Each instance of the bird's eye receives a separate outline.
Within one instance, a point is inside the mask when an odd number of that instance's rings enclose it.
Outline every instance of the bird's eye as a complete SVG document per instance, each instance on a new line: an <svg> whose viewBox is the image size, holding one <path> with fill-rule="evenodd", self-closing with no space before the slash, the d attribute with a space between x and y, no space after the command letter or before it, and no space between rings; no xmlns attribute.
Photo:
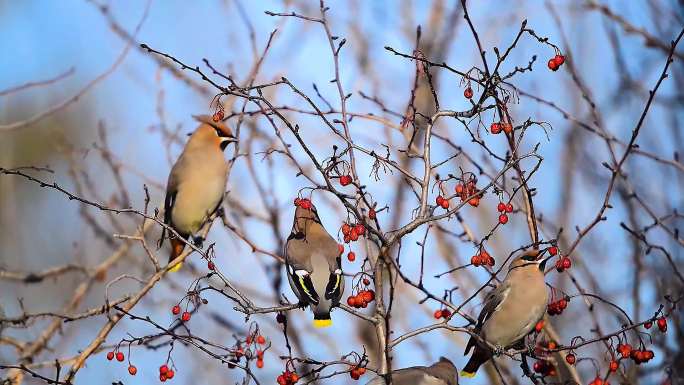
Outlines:
<svg viewBox="0 0 684 385"><path fill-rule="evenodd" d="M534 261L536 260L536 256L530 255L526 255L522 256L522 259L526 261Z"/></svg>
<svg viewBox="0 0 684 385"><path fill-rule="evenodd" d="M215 127L215 131L217 135L217 136L222 137L223 135L222 131L220 129L216 128Z"/></svg>

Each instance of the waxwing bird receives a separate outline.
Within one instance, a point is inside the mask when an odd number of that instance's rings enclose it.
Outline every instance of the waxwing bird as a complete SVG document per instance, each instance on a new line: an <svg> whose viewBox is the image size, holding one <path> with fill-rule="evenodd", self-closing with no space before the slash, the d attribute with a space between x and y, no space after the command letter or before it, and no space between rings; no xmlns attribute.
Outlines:
<svg viewBox="0 0 684 385"><path fill-rule="evenodd" d="M170 226L185 239L197 233L208 219L218 208L222 201L226 188L228 165L224 158L223 151L229 143L237 141L230 128L221 122L215 122L208 116L203 115L193 117L201 123L191 135L180 156L173 166L168 179L164 209L164 223ZM169 262L181 255L185 245L183 241L170 234L171 250ZM179 263L169 271L177 271L183 265ZM166 233L164 228L160 241L160 245L164 241Z"/></svg>
<svg viewBox="0 0 684 385"><path fill-rule="evenodd" d="M457 369L451 361L444 357L440 357L440 360L430 366L416 366L392 371L392 383L395 385L458 385L458 380ZM365 385L386 385L384 377L376 377Z"/></svg>
<svg viewBox="0 0 684 385"><path fill-rule="evenodd" d="M483 309L480 314L474 331L480 338L471 336L464 353L466 356L474 346L474 351L468 362L461 372L463 377L474 377L479 367L491 358L494 353L493 346L499 351L510 348L523 341L524 337L532 330L545 313L548 296L544 278L544 270L547 259L539 259L539 250L530 250L515 258L511 263L508 272L503 282L486 296Z"/></svg>
<svg viewBox="0 0 684 385"><path fill-rule="evenodd" d="M344 279L341 268L341 258L337 242L328 233L323 226L314 206L307 200L307 204L298 205L296 209L291 233L288 238L285 247L285 260L288 280L292 289L299 300L300 306L309 306L314 314L314 327L326 327L332 324L330 312L333 307L338 306L344 290Z"/></svg>

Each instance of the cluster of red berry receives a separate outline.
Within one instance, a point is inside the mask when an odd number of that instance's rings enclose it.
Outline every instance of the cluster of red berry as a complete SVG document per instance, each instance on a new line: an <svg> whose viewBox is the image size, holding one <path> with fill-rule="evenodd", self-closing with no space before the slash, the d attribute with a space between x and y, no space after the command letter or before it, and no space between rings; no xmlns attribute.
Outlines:
<svg viewBox="0 0 684 385"><path fill-rule="evenodd" d="M434 318L437 319L443 318L444 319L449 319L447 318L451 317L452 313L449 309L443 308L444 309L439 309L434 312Z"/></svg>
<svg viewBox="0 0 684 385"><path fill-rule="evenodd" d="M494 266L495 262L494 258L490 256L488 252L484 250L480 250L479 254L477 254L471 257L471 264L477 267L478 266Z"/></svg>
<svg viewBox="0 0 684 385"><path fill-rule="evenodd" d="M538 360L533 364L533 368L534 372L539 374L545 377L546 376L555 376L556 374L556 369L552 363L546 360Z"/></svg>
<svg viewBox="0 0 684 385"><path fill-rule="evenodd" d="M184 322L188 322L189 321L191 317L191 313L186 310L186 311L183 312L181 316L181 320ZM180 305L176 304L178 305L173 306L171 310L172 314L176 315L180 314L181 310L181 309Z"/></svg>
<svg viewBox="0 0 684 385"><path fill-rule="evenodd" d="M312 208L313 206L312 202L308 199L304 198L295 198L294 201L294 205L308 210Z"/></svg>
<svg viewBox="0 0 684 385"><path fill-rule="evenodd" d="M570 299L569 297L565 297L553 302L549 303L547 306L547 313L551 316L560 315L566 309Z"/></svg>
<svg viewBox="0 0 684 385"><path fill-rule="evenodd" d="M505 122L493 122L489 127L489 132L490 132L495 135L500 134L502 130L504 133L509 134L514 131L513 130L513 126L511 123Z"/></svg>
<svg viewBox="0 0 684 385"><path fill-rule="evenodd" d="M355 380L357 380L366 372L366 368L364 367L358 366L353 368L352 368L350 372L350 377Z"/></svg>
<svg viewBox="0 0 684 385"><path fill-rule="evenodd" d="M352 224L344 223L341 228L342 233L344 237L344 242L349 243L358 240L360 236L364 235L366 231L364 224Z"/></svg>
<svg viewBox="0 0 684 385"><path fill-rule="evenodd" d="M347 302L348 305L355 308L366 308L370 302L374 301L375 297L375 293L371 288L366 290L361 290L355 295L348 297Z"/></svg>
<svg viewBox="0 0 684 385"><path fill-rule="evenodd" d="M560 67L565 61L565 57L559 53L559 54L554 55L556 56L552 58L548 61L548 68L552 70L553 71L557 71Z"/></svg>
<svg viewBox="0 0 684 385"><path fill-rule="evenodd" d="M478 189L476 185L477 181L475 177L471 177L468 181L464 183L460 182L456 184L455 188L455 192L459 197L462 202L466 200L470 196L474 196L468 200L468 204L474 207L477 207L483 195Z"/></svg>
<svg viewBox="0 0 684 385"><path fill-rule="evenodd" d="M656 322L658 329L663 333L667 331L667 321L665 317L661 317L656 320ZM653 323L652 321L648 321L643 324L646 329L650 329L652 327Z"/></svg>
<svg viewBox="0 0 684 385"><path fill-rule="evenodd" d="M634 349L630 344L624 343L626 344L618 344L617 349L623 359L631 358L637 365L643 363L647 362L654 358L654 353L652 350L648 350L644 348L640 349Z"/></svg>
<svg viewBox="0 0 684 385"><path fill-rule="evenodd" d="M214 122L218 122L224 119L224 112L222 108L218 110L213 114L212 119Z"/></svg>
<svg viewBox="0 0 684 385"><path fill-rule="evenodd" d="M159 367L159 378L161 382L164 382L171 379L175 376L175 372L171 369L165 364L164 364Z"/></svg>
<svg viewBox="0 0 684 385"><path fill-rule="evenodd" d="M282 374L277 377L277 384L280 385L293 385L299 380L299 376L294 372L288 371L290 370L285 370Z"/></svg>
<svg viewBox="0 0 684 385"><path fill-rule="evenodd" d="M498 220L501 225L506 224L508 221L508 217L507 213L512 213L513 211L513 205L510 203L506 204L502 202L498 202L500 203L497 206L497 210L500 214Z"/></svg>
<svg viewBox="0 0 684 385"><path fill-rule="evenodd" d="M106 356L107 360L111 361L116 358L117 361L122 362L123 362L125 358L124 354L120 351L109 351ZM131 364L129 364L128 369L129 374L135 376L137 373L137 367Z"/></svg>

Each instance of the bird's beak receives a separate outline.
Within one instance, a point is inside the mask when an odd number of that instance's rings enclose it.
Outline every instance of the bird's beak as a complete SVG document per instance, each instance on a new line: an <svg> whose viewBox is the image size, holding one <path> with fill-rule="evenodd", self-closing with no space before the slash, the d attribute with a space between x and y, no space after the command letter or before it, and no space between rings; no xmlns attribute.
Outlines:
<svg viewBox="0 0 684 385"><path fill-rule="evenodd" d="M539 269L542 271L546 270L545 269L546 264L548 260L549 260L554 257L553 256L549 256L543 259L539 260Z"/></svg>

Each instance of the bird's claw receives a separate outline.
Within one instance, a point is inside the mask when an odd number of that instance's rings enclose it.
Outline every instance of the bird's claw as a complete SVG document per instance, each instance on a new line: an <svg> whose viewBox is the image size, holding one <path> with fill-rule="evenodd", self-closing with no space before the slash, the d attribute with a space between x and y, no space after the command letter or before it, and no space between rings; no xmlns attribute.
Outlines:
<svg viewBox="0 0 684 385"><path fill-rule="evenodd" d="M501 345L496 345L494 348L494 354L495 356L499 356L503 354L505 350Z"/></svg>
<svg viewBox="0 0 684 385"><path fill-rule="evenodd" d="M193 238L193 242L195 246L201 249L202 247L203 249L203 245L204 239L200 236L198 236Z"/></svg>

